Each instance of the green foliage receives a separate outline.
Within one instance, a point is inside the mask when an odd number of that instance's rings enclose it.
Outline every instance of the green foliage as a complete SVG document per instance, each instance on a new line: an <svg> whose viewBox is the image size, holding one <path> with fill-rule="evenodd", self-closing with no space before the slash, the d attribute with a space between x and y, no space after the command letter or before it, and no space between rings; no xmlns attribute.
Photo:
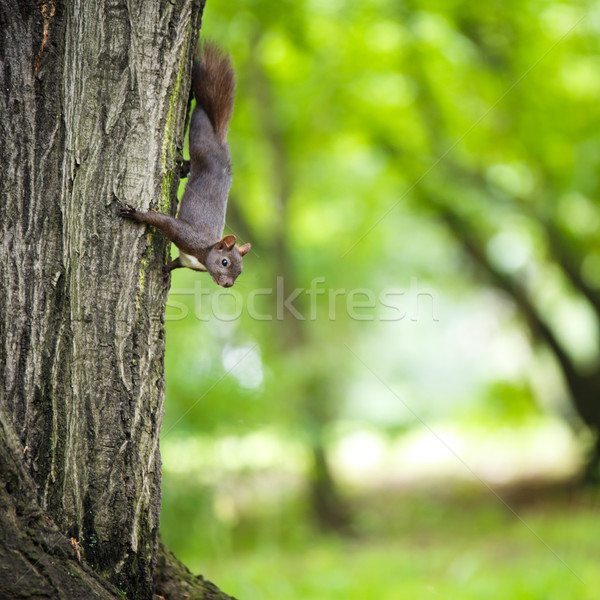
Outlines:
<svg viewBox="0 0 600 600"><path fill-rule="evenodd" d="M275 286L275 275L284 275L288 286L308 288L315 277L323 277L327 294L314 297L315 319L292 324L277 319L272 297L256 296L259 314L272 314L271 322L250 318L245 305L240 319L224 323L209 322L216 289L203 298L207 321L191 318L168 325L168 402L181 410L167 413L167 424L214 386L198 405L211 407L195 421L185 418L191 429L242 421L250 428L260 422L297 422L307 397L299 381L316 366L328 374L333 418L343 407L343 396L357 378L371 379L370 397L387 393L345 348L345 343L364 356L388 383L401 383L429 410L452 411L452 404L488 404L487 387L506 380L506 386L527 387L537 354L523 338L520 316L502 299L481 292L479 273L436 211L446 205L468 222L492 265L527 285L536 305L580 366L598 361L597 317L554 262L545 225L550 220L573 251L583 277L592 286L600 285L594 265L600 263L597 230L600 214L596 201L598 150L596 95L600 79L594 64L596 21L582 2L563 4L540 2L486 4L422 2L392 3L379 0L352 5L346 2L213 3L207 7L202 31L232 52L238 78L237 102L230 134L235 176L228 222L232 230L254 245L236 289L244 303L254 289ZM355 310L370 321L355 320L347 309L349 290L368 287L376 297L390 287L405 291L404 319L381 323L384 306ZM257 343L263 383L253 389L241 387L222 370L222 356L231 346L247 348ZM440 307L439 322L410 312L412 282L435 293ZM424 370L434 378L445 377L445 367L457 374L445 392L423 389ZM192 287L201 275L174 272L171 302L179 302L178 290ZM302 293L294 305L308 317L309 299ZM481 314L492 301L491 310L477 322L464 309ZM505 366L482 350L504 355ZM345 292L332 300L328 291L343 288ZM302 337L293 349L285 341Z"/></svg>
<svg viewBox="0 0 600 600"><path fill-rule="evenodd" d="M238 80L236 106L230 132L234 177L228 217L229 230L254 245L231 297L224 297L206 276L184 270L174 271L167 328L167 398L163 434L167 450L165 481L164 535L193 561L206 548L206 537L190 546L183 543L194 506L197 510L196 530L204 528L224 558L212 574L199 563L202 571L242 598L413 597L589 598L596 575L583 549L592 543L581 521L556 514L556 528L539 512L531 515L590 585L584 588L515 523L493 512L462 515L456 506L448 515L438 504L439 518L430 530L419 518L393 539L384 537L354 548L322 537L281 554L275 541L261 539L261 526L252 531L260 550L250 557L234 554L230 527L223 527L213 514L236 515L219 486L231 474L172 467L186 463L186 452L211 453L201 440L224 441L264 430L288 444L297 492L281 501L289 512L272 512L266 521L279 531L308 527L308 505L299 500L310 473L309 447L331 444L338 428L374 429L388 436L423 422L434 427L442 419L490 428L516 425L547 413L572 417L568 393L551 344L531 322L531 313L539 317L579 373L592 373L599 365L598 308L592 300L600 288L600 207L597 202L600 149L598 10L583 1L565 3L537 0L477 3L463 1L290 1L242 0L228 3L214 1L207 5L202 32L232 52ZM306 320L297 320L277 302L277 275L285 282L284 298L296 288L304 289L293 304ZM268 477L269 466L253 466L245 475ZM273 294L252 295L261 288L273 288Z"/></svg>

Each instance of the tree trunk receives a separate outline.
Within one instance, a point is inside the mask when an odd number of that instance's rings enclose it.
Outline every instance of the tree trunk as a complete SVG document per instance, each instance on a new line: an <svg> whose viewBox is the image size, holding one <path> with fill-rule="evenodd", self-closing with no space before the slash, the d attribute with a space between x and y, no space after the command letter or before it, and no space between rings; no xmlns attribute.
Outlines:
<svg viewBox="0 0 600 600"><path fill-rule="evenodd" d="M0 206L0 421L0 598L114 598L118 591L130 598L152 598L160 508L160 458L158 443L163 410L164 380L163 368L165 291L160 270L168 250L163 237L115 216L117 205L126 202L173 212L178 180L176 173L187 111L191 58L198 35L204 2L183 0L105 3L56 0L0 1L0 153L2 202Z"/></svg>

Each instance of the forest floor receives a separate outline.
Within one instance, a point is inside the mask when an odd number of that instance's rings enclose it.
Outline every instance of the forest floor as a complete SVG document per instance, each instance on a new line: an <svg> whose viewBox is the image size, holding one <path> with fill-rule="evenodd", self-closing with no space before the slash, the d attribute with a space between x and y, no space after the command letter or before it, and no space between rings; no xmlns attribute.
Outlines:
<svg viewBox="0 0 600 600"><path fill-rule="evenodd" d="M354 535L344 536L323 533L296 518L303 513L298 506L296 516L285 509L257 520L241 521L201 556L196 555L188 562L191 569L201 573L240 600L324 600L344 598L348 600L448 599L459 600L504 599L517 600L597 600L600 583L598 562L600 539L600 492L569 485L543 486L531 483L501 490L498 497L488 490L470 487L443 487L414 490L390 489L355 498L352 502L356 526Z"/></svg>

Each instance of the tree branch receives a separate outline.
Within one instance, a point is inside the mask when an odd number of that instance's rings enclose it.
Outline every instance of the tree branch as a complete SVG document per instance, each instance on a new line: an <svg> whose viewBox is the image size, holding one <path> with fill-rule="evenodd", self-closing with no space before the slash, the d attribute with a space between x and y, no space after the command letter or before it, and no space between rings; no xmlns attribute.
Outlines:
<svg viewBox="0 0 600 600"><path fill-rule="evenodd" d="M458 213L440 202L429 200L430 204L434 205L437 212L466 252L474 261L488 276L494 285L506 292L516 304L533 334L545 342L552 351L560 365L569 386L573 390L574 381L579 380L580 376L572 360L563 348L554 332L542 317L522 286L511 277L498 269L491 263L478 239L466 222Z"/></svg>

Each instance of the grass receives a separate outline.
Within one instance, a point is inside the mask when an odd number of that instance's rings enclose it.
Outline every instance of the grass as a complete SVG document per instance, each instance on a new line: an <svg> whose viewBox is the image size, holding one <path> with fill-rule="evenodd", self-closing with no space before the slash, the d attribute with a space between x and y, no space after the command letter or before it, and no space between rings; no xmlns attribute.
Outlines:
<svg viewBox="0 0 600 600"><path fill-rule="evenodd" d="M291 513L282 508L259 520L243 519L225 536L215 536L213 544L204 545L202 554L183 556L194 571L202 573L225 591L241 600L327 600L332 599L363 600L370 597L381 600L450 598L456 600L504 599L519 600L597 600L600 583L598 564L600 529L598 499L590 491L522 489L506 492L506 499L520 517L516 516L492 495L466 490L386 491L358 499L354 503L357 533L349 538L317 532L301 520L301 512ZM185 543L179 549L165 536L175 551L185 551Z"/></svg>

